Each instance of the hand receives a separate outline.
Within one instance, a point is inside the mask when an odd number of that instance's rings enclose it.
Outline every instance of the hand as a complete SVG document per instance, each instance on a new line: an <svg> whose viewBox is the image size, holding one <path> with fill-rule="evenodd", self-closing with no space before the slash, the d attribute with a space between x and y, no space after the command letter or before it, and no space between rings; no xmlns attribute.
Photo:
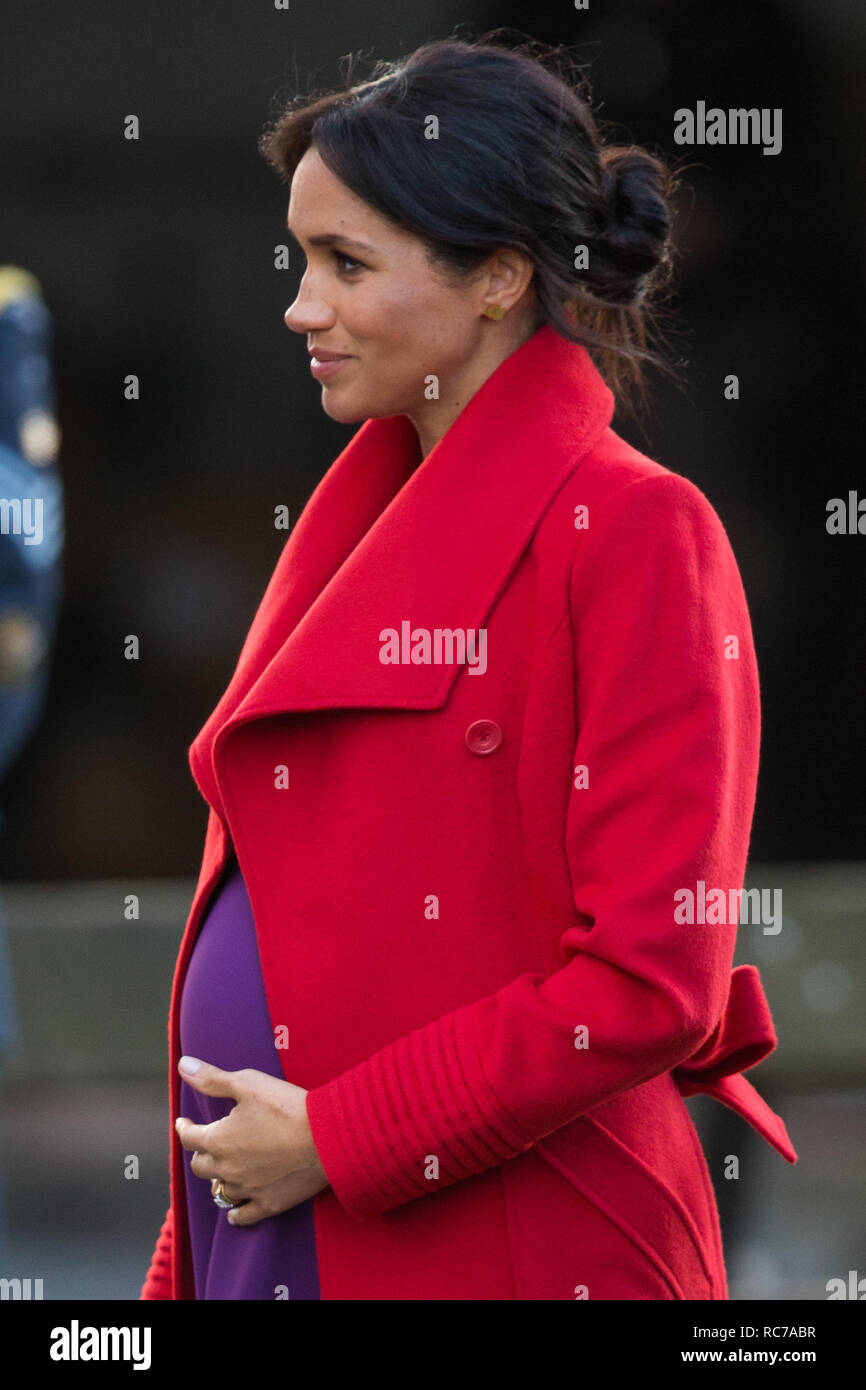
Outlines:
<svg viewBox="0 0 866 1390"><path fill-rule="evenodd" d="M182 1147L193 1152L191 1167L195 1176L211 1180L212 1194L221 1178L227 1199L244 1204L227 1212L229 1223L245 1227L292 1208L329 1185L315 1148L306 1111L307 1090L252 1068L228 1072L202 1061L196 1071L189 1072L179 1063L180 1074L195 1090L213 1097L232 1097L237 1103L226 1117L203 1126L180 1116L174 1124Z"/></svg>

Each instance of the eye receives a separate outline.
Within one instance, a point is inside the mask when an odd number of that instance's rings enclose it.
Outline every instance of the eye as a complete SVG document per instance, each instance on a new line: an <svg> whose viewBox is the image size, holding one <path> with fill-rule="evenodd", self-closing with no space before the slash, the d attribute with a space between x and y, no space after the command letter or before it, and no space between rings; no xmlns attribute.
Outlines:
<svg viewBox="0 0 866 1390"><path fill-rule="evenodd" d="M342 270L347 274L351 274L360 269L365 268L362 263L334 249L332 252L335 260L339 263Z"/></svg>

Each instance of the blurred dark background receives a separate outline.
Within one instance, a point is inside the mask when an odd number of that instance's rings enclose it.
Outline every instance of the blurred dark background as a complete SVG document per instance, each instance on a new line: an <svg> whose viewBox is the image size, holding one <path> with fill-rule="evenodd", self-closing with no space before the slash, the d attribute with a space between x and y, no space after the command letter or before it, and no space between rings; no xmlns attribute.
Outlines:
<svg viewBox="0 0 866 1390"><path fill-rule="evenodd" d="M797 1148L811 1125L827 1142L798 1189L806 1210L831 1165L829 1134L863 1135L864 1111L862 1084L862 1035L838 1020L862 961L862 872L866 826L863 793L866 690L866 537L827 535L827 500L866 487L862 335L866 228L866 160L863 153L866 11L857 0L727 0L596 0L589 10L518 3L308 4L150 0L146 6L40 0L7 11L0 46L0 259L36 274L55 322L54 361L66 511L63 606L43 722L1 790L0 882L21 886L9 901L20 989L33 988L28 965L52 954L27 888L175 878L185 890L198 869L207 810L188 773L187 748L227 683L249 624L286 537L272 525L275 505L288 505L293 523L316 483L355 429L330 422L308 373L305 344L282 323L301 269L274 270L273 247L282 242L288 195L257 153L256 141L281 95L340 82L340 57L352 51L393 59L427 39L509 25L536 39L578 46L608 138L634 140L689 166L677 207L678 264L674 356L682 358L683 390L652 376L652 410L641 427L619 414L613 425L638 448L694 481L716 506L734 546L750 603L763 688L763 753L751 853L756 864L787 864L807 906L782 939L802 943L807 918L822 949L797 984L828 1038L799 1130L777 1094ZM80 1106L32 1035L12 1076L11 1106L44 1070L43 1107L13 1130L13 1158L37 1153L69 1115L123 1113L141 1132L118 1143L154 1153L148 1198L129 1219L145 1233L164 1210L164 1076L131 1049L111 1065L96 1044L68 1063ZM709 106L783 108L782 152L772 157L754 146L676 147L673 112L702 100ZM855 1257L846 1243L853 1168L848 1161L798 1284L752 1248L748 1287L792 1297ZM39 1188L19 1178L16 1251L35 1251L64 1288L64 1261L47 1231L40 1242L26 1214L68 1166L63 1151ZM801 1012L781 946L766 975L771 1003ZM789 1036L777 1085L792 1088L798 1059L818 1057L815 1038ZM157 973L149 1042L162 1051L169 982ZM181 890L165 913L168 967L188 905ZM117 1286L134 1298L144 1235ZM792 1177L779 1157L768 1155L767 1192ZM790 1221L783 1205L764 1202L775 1214L768 1249ZM124 377L140 376L141 401L124 400ZM141 637L141 660L123 660L128 633ZM741 400L724 400L726 374L740 376ZM140 140L122 138L126 115L140 117ZM122 975L124 957L107 954L106 980ZM89 1286L105 1294L105 1260Z"/></svg>

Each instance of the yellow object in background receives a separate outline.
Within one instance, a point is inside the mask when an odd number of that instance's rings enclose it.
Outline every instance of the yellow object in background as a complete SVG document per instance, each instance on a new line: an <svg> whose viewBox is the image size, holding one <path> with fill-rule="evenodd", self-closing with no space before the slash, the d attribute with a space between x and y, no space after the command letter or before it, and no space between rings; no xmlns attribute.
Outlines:
<svg viewBox="0 0 866 1390"><path fill-rule="evenodd" d="M20 267L12 265L0 265L0 313L7 304L28 297L42 297L41 285L35 275Z"/></svg>

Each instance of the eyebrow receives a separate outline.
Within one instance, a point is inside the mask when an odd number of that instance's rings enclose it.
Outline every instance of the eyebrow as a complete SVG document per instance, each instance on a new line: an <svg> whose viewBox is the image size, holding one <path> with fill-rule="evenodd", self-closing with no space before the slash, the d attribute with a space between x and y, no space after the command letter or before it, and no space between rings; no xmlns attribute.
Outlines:
<svg viewBox="0 0 866 1390"><path fill-rule="evenodd" d="M310 245L330 246L339 243L350 246L356 249L368 252L375 252L375 248L369 244L342 234L332 233L323 233L309 237ZM286 223L287 230L297 243L298 239L292 231L291 227Z"/></svg>

